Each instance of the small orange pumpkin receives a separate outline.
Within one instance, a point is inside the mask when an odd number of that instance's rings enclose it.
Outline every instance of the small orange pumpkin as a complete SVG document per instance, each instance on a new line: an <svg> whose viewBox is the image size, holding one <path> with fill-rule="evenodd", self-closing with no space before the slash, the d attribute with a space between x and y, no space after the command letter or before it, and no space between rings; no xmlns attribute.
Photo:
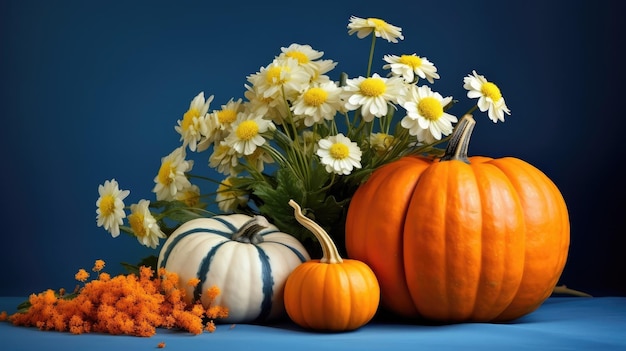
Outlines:
<svg viewBox="0 0 626 351"><path fill-rule="evenodd" d="M467 157L467 147L475 122L469 114L459 121L444 157L440 160L416 156L405 157L380 168L355 192L348 210L345 237L348 257L363 261L374 270L381 286L381 305L400 315L449 322L478 321L504 321L518 318L537 309L552 292L563 270L568 252L570 230L568 212L563 197L553 182L541 171L520 159L509 157L494 159L486 157Z"/></svg>
<svg viewBox="0 0 626 351"><path fill-rule="evenodd" d="M300 206L292 200L288 203L294 208L296 220L314 234L322 246L323 255L321 259L310 260L299 265L288 276L284 289L284 298L285 310L292 321L304 328L322 331L347 331L356 329L368 323L374 316L378 309L380 298L380 287L373 271L363 262L351 259L342 259L339 254L335 245L329 235L316 223L302 214Z"/></svg>

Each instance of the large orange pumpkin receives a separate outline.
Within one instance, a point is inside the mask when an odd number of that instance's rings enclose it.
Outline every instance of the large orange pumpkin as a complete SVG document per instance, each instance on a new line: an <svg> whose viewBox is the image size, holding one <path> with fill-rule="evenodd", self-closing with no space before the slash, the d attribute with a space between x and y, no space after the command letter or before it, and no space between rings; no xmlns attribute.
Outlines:
<svg viewBox="0 0 626 351"><path fill-rule="evenodd" d="M398 315L448 322L512 320L535 310L550 296L564 268L569 248L569 216L563 197L553 182L537 168L517 158L467 157L467 146L475 121L468 114L459 122L443 158L405 157L378 169L354 194L347 214L346 233L346 246L348 257L366 262L376 274L381 288L381 304Z"/></svg>

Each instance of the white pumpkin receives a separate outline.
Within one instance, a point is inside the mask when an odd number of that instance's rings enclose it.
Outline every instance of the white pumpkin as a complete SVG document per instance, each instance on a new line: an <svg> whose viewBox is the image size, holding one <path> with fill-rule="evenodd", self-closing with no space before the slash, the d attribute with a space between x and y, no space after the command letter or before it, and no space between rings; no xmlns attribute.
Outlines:
<svg viewBox="0 0 626 351"><path fill-rule="evenodd" d="M296 238L281 231L261 216L249 216L241 214L233 214L191 220L183 224L166 240L159 254L158 267L162 267L171 272L178 274L181 286L186 288L187 303L201 299L204 307L208 307L209 299L204 299L202 293L213 286L217 286L221 292L212 304L229 308L229 317L218 321L228 323L249 323L273 320L284 315L283 289L287 278L293 269L311 258L306 250ZM194 288L186 283L193 278L198 278L201 282Z"/></svg>

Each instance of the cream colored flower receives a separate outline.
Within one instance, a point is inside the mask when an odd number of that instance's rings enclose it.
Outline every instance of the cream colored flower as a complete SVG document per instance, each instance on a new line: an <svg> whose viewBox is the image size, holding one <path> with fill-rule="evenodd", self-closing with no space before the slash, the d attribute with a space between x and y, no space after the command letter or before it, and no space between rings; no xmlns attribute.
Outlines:
<svg viewBox="0 0 626 351"><path fill-rule="evenodd" d="M227 142L221 141L218 145L214 146L214 150L209 159L209 167L216 169L220 173L226 175L235 175L238 173L236 169L239 164L238 156L240 157L233 148L226 143Z"/></svg>
<svg viewBox="0 0 626 351"><path fill-rule="evenodd" d="M321 158L321 164L325 165L327 173L333 173L347 175L351 173L354 168L361 168L361 164L360 162L362 153L357 144L340 133L335 136L330 136L324 139L321 139L318 143L317 155Z"/></svg>
<svg viewBox="0 0 626 351"><path fill-rule="evenodd" d="M287 47L281 47L281 54L277 57L280 59L284 59L291 58L296 59L298 63L310 76L314 76L318 70L318 68L314 61L322 57L323 56L323 52L315 50L309 45L302 45L294 43Z"/></svg>
<svg viewBox="0 0 626 351"><path fill-rule="evenodd" d="M481 112L488 111L489 118L495 123L499 120L504 122L504 113L510 115L510 111L507 106L503 97L497 85L489 81L483 76L477 74L475 70L471 74L464 78L464 88L468 90L467 95L470 98L478 98L477 105Z"/></svg>
<svg viewBox="0 0 626 351"><path fill-rule="evenodd" d="M300 65L298 60L293 58L276 58L271 64L266 67L262 67L258 73L248 76L248 81L254 86L255 90L265 98L278 99L283 98L282 93L285 94L284 98L288 100L293 100L298 93L307 86L311 78L311 74L304 68Z"/></svg>
<svg viewBox="0 0 626 351"><path fill-rule="evenodd" d="M183 202L186 206L191 207L202 207L200 200L201 193L200 188L196 185L193 184L188 187L184 188L177 192L175 199L176 200Z"/></svg>
<svg viewBox="0 0 626 351"><path fill-rule="evenodd" d="M274 160L268 152L261 148L256 148L254 152L250 155L244 156L249 166L255 168L259 172L263 172L266 164L274 163Z"/></svg>
<svg viewBox="0 0 626 351"><path fill-rule="evenodd" d="M227 178L222 181L218 187L216 197L216 201L220 210L226 213L235 211L239 205L243 205L247 203L248 199L247 195L243 192L233 187L233 184L231 178Z"/></svg>
<svg viewBox="0 0 626 351"><path fill-rule="evenodd" d="M332 70L336 67L337 63L331 60L319 60L314 62L317 69L311 77L310 82L312 84L319 84L326 83L332 80L325 74Z"/></svg>
<svg viewBox="0 0 626 351"><path fill-rule="evenodd" d="M183 147L178 147L167 156L166 156L161 159L161 165L157 175L153 180L156 184L152 191L156 193L157 200L172 200L176 197L177 192L191 185L185 174L187 172L191 170L193 166L193 160L185 160L186 155Z"/></svg>
<svg viewBox="0 0 626 351"><path fill-rule="evenodd" d="M130 190L120 190L116 179L106 180L103 185L99 185L98 189L99 197L96 202L97 224L98 227L104 227L104 229L110 232L113 237L119 236L120 231L119 226L123 224L123 220L126 216L124 209L125 206L123 200L130 194Z"/></svg>
<svg viewBox="0 0 626 351"><path fill-rule="evenodd" d="M262 145L267 141L261 134L271 129L275 128L272 122L264 119L260 116L248 115L241 113L238 116L237 121L233 124L231 133L224 140L226 144L238 153L242 155L251 155L257 147Z"/></svg>
<svg viewBox="0 0 626 351"><path fill-rule="evenodd" d="M390 150L392 144L395 138L394 136L386 133L372 133L369 138L369 143L371 148L376 151L377 154L383 154L389 150Z"/></svg>
<svg viewBox="0 0 626 351"><path fill-rule="evenodd" d="M131 205L131 214L127 217L131 228L138 241L143 245L155 249L159 243L159 238L165 238L166 236L161 230L156 220L151 213L149 209L150 200L140 200L139 203Z"/></svg>
<svg viewBox="0 0 626 351"><path fill-rule="evenodd" d="M375 37L381 37L390 42L397 43L398 39L403 40L404 38L401 32L402 29L377 18L368 18L366 19L354 16L351 16L348 26L349 31L348 32L349 35L356 33L358 38L362 39L374 31Z"/></svg>
<svg viewBox="0 0 626 351"><path fill-rule="evenodd" d="M212 96L205 100L203 91L201 92L191 101L189 109L183 116L182 120L178 120L175 129L181 136L180 140L183 141L183 146L189 146L191 151L196 151L197 144L200 143L203 137L207 133L206 116L210 104L214 97Z"/></svg>
<svg viewBox="0 0 626 351"><path fill-rule="evenodd" d="M345 108L350 111L361 108L361 115L364 120L368 122L372 121L376 117L381 117L388 114L389 103L397 103L401 97L405 94L406 88L402 79L396 77L384 78L375 73L369 78L360 77L353 79L348 79L344 88L344 92Z"/></svg>
<svg viewBox="0 0 626 351"><path fill-rule="evenodd" d="M320 139L320 135L310 130L303 130L300 136L299 140L301 145L303 149L306 154L314 154L318 147L318 143Z"/></svg>
<svg viewBox="0 0 626 351"><path fill-rule="evenodd" d="M407 114L401 121L401 126L409 130L409 134L428 139L427 135L420 131L427 130L432 137L437 140L441 139L443 135L448 135L453 131L452 123L457 122L457 118L444 112L444 107L452 101L452 97L443 98L439 93L432 91L430 87L426 86L415 87L411 85L410 93L406 100L401 105L406 109Z"/></svg>
<svg viewBox="0 0 626 351"><path fill-rule="evenodd" d="M337 86L334 82L329 82L317 85L313 85L303 92L293 103L292 110L296 116L304 118L304 124L309 127L316 123L321 123L324 119L331 120L334 118L337 111L341 110L343 103L341 99L342 89Z"/></svg>
<svg viewBox="0 0 626 351"><path fill-rule="evenodd" d="M434 79L439 79L440 77L435 66L425 57L420 57L415 54L410 55L403 55L399 56L395 55L385 55L384 59L388 64L383 65L383 69L390 69L392 74L394 75L403 77L406 82L412 83L416 83L418 80L415 75L420 78L425 79L430 83L434 83Z"/></svg>
<svg viewBox="0 0 626 351"><path fill-rule="evenodd" d="M238 114L244 110L244 105L241 98L237 100L231 99L226 104L221 106L219 110L212 111L207 117L207 133L205 141L207 143L202 145L203 149L207 149L210 144L219 144L232 130L231 126L236 120Z"/></svg>
<svg viewBox="0 0 626 351"><path fill-rule="evenodd" d="M245 85L246 89L244 95L248 101L245 104L245 112L249 114L261 115L277 124L282 124L284 119L289 115L289 107L286 101L282 97L276 98L265 98L254 86Z"/></svg>

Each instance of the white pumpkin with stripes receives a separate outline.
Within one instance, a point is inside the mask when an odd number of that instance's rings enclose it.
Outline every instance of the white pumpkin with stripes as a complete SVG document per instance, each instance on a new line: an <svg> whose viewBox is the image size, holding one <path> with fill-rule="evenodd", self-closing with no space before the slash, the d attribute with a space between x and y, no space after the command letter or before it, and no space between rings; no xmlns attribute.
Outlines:
<svg viewBox="0 0 626 351"><path fill-rule="evenodd" d="M288 276L295 267L311 258L306 250L296 238L279 230L262 216L249 216L242 214L232 214L191 220L183 224L166 240L159 254L158 266L179 275L180 285L186 288L186 298L188 303L201 299L205 309L210 301L204 298L202 293L213 286L217 286L221 292L212 304L229 308L228 318L215 321L227 323L252 323L272 320L285 315L283 296L284 285ZM195 288L186 284L192 278L197 278L201 281Z"/></svg>

